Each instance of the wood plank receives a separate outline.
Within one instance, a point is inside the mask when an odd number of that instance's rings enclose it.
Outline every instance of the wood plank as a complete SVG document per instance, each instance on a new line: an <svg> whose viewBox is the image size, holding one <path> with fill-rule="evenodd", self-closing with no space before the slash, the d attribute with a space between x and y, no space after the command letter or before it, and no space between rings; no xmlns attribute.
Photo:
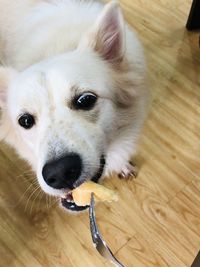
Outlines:
<svg viewBox="0 0 200 267"><path fill-rule="evenodd" d="M191 183L174 198L170 201L170 205L179 215L183 220L187 222L188 227L192 229L196 234L200 235L200 190L192 183Z"/></svg>
<svg viewBox="0 0 200 267"><path fill-rule="evenodd" d="M126 266L133 267L137 266L138 267L169 267L174 266L187 267L183 263L176 259L176 257L168 251L165 250L165 258L161 255L159 251L155 250L155 249L152 244L154 242L149 242L144 239L143 238L140 234L138 234L132 238L127 244L127 245L118 251L116 255L123 263Z"/></svg>

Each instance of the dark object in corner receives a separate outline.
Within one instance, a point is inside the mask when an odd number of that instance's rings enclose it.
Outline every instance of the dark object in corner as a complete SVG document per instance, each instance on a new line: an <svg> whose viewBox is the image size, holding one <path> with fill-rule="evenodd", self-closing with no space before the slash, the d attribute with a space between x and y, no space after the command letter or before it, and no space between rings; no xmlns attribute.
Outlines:
<svg viewBox="0 0 200 267"><path fill-rule="evenodd" d="M194 261L191 267L200 267L200 250Z"/></svg>
<svg viewBox="0 0 200 267"><path fill-rule="evenodd" d="M186 26L187 29L193 31L191 30L195 30L200 29L200 0L193 0L192 5L190 11L190 15L189 13L188 20Z"/></svg>

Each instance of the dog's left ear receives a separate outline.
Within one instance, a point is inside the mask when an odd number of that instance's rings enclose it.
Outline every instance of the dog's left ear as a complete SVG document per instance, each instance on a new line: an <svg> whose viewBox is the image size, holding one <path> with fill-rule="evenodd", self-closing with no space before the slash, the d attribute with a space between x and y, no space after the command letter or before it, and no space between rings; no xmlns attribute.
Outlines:
<svg viewBox="0 0 200 267"><path fill-rule="evenodd" d="M123 58L125 45L124 44L125 40L124 35L124 22L122 13L118 3L119 2L113 1L107 4L104 8L100 15L97 19L95 24L85 37L82 40L79 47L82 49L87 47L91 48L100 55L103 59L108 61L112 63L119 63Z"/></svg>
<svg viewBox="0 0 200 267"><path fill-rule="evenodd" d="M0 108L3 108L5 106L7 98L7 94L8 88L12 78L16 73L16 71L10 68L4 67L0 67Z"/></svg>
<svg viewBox="0 0 200 267"><path fill-rule="evenodd" d="M14 78L17 73L14 69L5 67L0 67L0 140L5 140L6 137L7 141L13 133L14 135L14 131L12 131L12 127L10 121L7 110L7 100L8 90L11 82Z"/></svg>

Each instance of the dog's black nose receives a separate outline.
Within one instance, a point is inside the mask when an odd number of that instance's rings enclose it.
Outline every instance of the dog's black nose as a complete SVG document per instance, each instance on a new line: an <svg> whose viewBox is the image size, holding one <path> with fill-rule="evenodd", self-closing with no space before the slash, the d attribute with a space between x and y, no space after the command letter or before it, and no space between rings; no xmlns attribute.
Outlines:
<svg viewBox="0 0 200 267"><path fill-rule="evenodd" d="M42 172L43 177L45 181L49 186L54 188L57 189L68 188L73 189L73 185L76 180L78 180L82 170L82 163L81 159L79 155L74 153L72 154L68 154L63 157L60 158L52 161L44 165Z"/></svg>

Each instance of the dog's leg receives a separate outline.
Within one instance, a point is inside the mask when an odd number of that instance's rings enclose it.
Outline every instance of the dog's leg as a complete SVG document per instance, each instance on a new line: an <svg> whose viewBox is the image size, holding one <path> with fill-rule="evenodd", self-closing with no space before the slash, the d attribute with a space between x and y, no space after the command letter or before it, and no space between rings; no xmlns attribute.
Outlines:
<svg viewBox="0 0 200 267"><path fill-rule="evenodd" d="M121 179L128 179L126 180L136 178L138 173L138 168L135 164L135 163L132 162L128 162L122 169L120 173L118 173L118 177Z"/></svg>
<svg viewBox="0 0 200 267"><path fill-rule="evenodd" d="M133 157L132 156L136 154L137 149L136 148L136 143L133 142L132 137L132 135L129 140L126 135L125 141L121 139L120 141L118 138L115 142L110 148L107 155L106 164L107 166L105 174L107 176L114 173L118 175L119 178L124 179L129 179L136 178L138 171L138 167L131 161L129 160Z"/></svg>

